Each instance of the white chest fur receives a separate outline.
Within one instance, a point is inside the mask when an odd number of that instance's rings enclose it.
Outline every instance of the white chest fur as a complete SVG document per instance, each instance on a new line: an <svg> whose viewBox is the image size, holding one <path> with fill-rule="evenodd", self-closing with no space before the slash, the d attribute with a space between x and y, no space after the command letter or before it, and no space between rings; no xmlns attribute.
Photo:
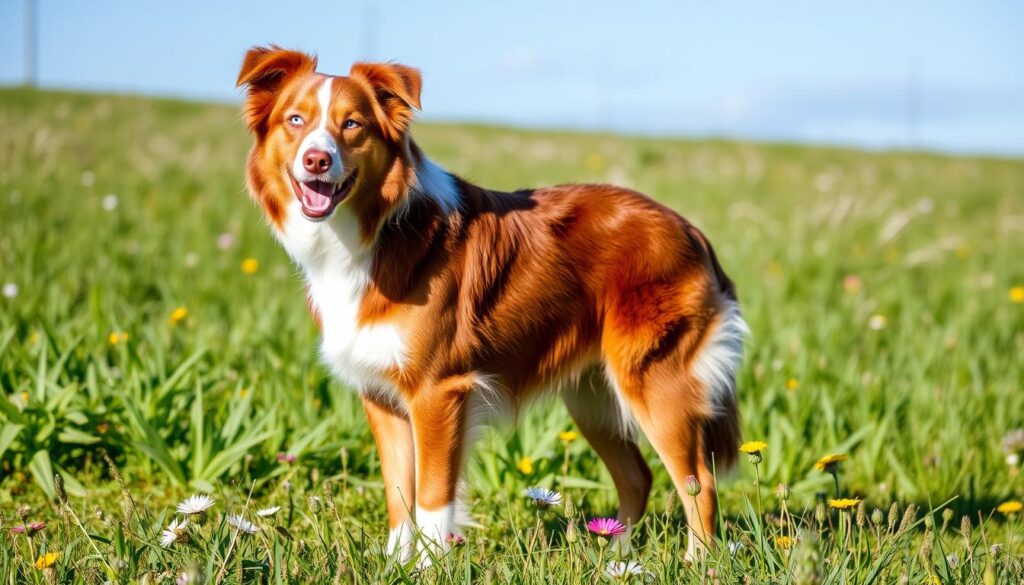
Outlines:
<svg viewBox="0 0 1024 585"><path fill-rule="evenodd" d="M329 220L317 224L302 217L300 205L296 201L291 204L285 223L276 235L290 255L301 267L307 283L311 304L319 313L322 326L321 357L325 364L343 381L362 391L386 391L392 389L382 373L393 368L402 368L406 359L407 347L400 330L389 324L359 325L357 319L360 304L369 282L370 253L361 245L357 220L344 207L340 207Z"/></svg>

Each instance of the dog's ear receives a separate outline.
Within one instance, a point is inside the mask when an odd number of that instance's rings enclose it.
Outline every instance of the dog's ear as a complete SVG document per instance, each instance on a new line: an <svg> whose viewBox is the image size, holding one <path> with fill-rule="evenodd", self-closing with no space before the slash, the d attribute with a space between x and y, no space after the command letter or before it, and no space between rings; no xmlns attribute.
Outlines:
<svg viewBox="0 0 1024 585"><path fill-rule="evenodd" d="M375 63L357 62L351 68L350 77L363 83L372 91L379 109L378 115L385 137L395 141L400 141L407 131L413 116L413 109L420 110L420 95L422 80L418 69L394 63Z"/></svg>
<svg viewBox="0 0 1024 585"><path fill-rule="evenodd" d="M316 57L298 51L286 50L274 45L268 47L255 47L246 52L235 86L247 86L247 95L245 106L245 117L250 130L260 135L266 133L266 123L272 110L278 92L286 80L296 75L315 71L317 63Z"/></svg>

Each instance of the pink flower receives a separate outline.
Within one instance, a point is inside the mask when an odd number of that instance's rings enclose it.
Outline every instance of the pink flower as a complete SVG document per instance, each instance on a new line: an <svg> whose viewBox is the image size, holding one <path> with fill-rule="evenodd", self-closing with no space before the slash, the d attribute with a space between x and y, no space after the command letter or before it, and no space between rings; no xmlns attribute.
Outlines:
<svg viewBox="0 0 1024 585"><path fill-rule="evenodd" d="M465 539L463 536L456 534L452 533L448 534L445 540L450 546L455 547L461 546L465 544Z"/></svg>
<svg viewBox="0 0 1024 585"><path fill-rule="evenodd" d="M626 530L626 526L614 518L594 518L587 523L588 530L594 534L605 537L615 536L623 534Z"/></svg>
<svg viewBox="0 0 1024 585"><path fill-rule="evenodd" d="M283 463L292 464L297 460L297 456L293 453L289 453L279 452L276 457L278 462Z"/></svg>
<svg viewBox="0 0 1024 585"><path fill-rule="evenodd" d="M26 533L30 535L34 534L46 528L45 522L41 521L33 522L26 525L23 524L14 526L9 529L10 533L15 534L24 534Z"/></svg>

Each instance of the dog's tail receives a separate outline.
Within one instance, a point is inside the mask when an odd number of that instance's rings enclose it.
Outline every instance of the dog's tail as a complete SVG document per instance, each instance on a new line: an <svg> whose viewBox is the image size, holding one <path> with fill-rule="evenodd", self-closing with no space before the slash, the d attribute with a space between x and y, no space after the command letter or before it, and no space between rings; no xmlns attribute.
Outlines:
<svg viewBox="0 0 1024 585"><path fill-rule="evenodd" d="M739 413L736 390L736 374L742 360L745 339L749 333L749 329L742 316L733 283L724 272L711 245L699 230L694 228L691 233L697 238L706 251L710 266L717 281L720 307L717 317L706 335L706 341L700 349L693 366L694 375L703 383L705 395L711 404L710 414L703 424L703 438L709 465L713 462L718 471L725 471L735 463L741 438Z"/></svg>

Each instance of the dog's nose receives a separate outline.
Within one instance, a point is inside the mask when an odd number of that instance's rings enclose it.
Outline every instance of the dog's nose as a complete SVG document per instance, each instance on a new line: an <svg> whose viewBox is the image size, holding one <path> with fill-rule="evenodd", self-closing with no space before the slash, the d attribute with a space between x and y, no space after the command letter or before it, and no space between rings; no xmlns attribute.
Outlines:
<svg viewBox="0 0 1024 585"><path fill-rule="evenodd" d="M314 174L320 174L325 172L330 169L332 162L331 155L325 151L317 149L308 149L303 156L303 162L305 170Z"/></svg>

